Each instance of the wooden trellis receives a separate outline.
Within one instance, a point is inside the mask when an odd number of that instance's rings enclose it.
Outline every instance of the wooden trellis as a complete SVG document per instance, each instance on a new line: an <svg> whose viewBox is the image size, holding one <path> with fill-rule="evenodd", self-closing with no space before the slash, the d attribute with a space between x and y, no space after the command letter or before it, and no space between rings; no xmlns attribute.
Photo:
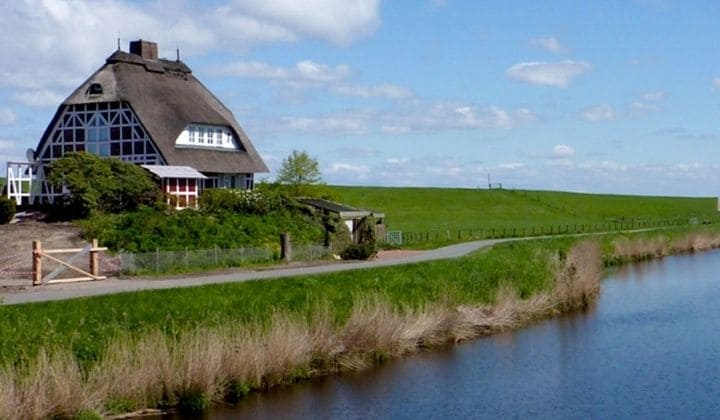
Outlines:
<svg viewBox="0 0 720 420"><path fill-rule="evenodd" d="M90 246L82 248L46 250L42 248L41 241L33 241L33 271L32 278L34 286L46 284L64 283L84 281L103 280L107 278L100 275L98 252L107 250L107 247L99 247L97 239L93 239ZM82 269L71 264L72 260L86 253L89 255L89 272ZM60 267L47 275L43 276L42 269L43 257L62 265ZM66 268L84 275L80 277L57 279L53 278ZM53 256L52 254L69 254L72 253L77 254L66 261L62 260Z"/></svg>

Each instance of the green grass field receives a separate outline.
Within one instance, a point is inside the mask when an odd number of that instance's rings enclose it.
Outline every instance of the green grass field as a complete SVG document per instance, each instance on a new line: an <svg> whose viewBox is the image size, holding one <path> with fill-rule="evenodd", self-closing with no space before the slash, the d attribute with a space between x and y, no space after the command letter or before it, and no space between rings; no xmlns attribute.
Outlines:
<svg viewBox="0 0 720 420"><path fill-rule="evenodd" d="M544 228L546 233L552 225L556 229L561 224L564 230L567 225L592 225L594 231L594 225L622 222L640 227L643 222L666 220L686 222L695 217L699 222L717 218L716 198L693 198L605 195L542 191L421 188L395 188L331 186L330 190L337 201L358 207L371 209L385 213L387 229L411 232L450 232L453 238L458 230L510 230L515 229L519 231Z"/></svg>

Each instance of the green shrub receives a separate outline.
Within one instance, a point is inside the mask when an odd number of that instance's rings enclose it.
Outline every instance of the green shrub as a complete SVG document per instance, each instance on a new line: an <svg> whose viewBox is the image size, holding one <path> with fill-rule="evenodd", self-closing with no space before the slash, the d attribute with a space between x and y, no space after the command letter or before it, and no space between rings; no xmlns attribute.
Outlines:
<svg viewBox="0 0 720 420"><path fill-rule="evenodd" d="M330 245L333 252L339 254L346 248L353 243L352 235L346 224L342 221L336 218L335 219L327 218L326 217L325 224L326 233L328 237L326 241L327 245Z"/></svg>
<svg viewBox="0 0 720 420"><path fill-rule="evenodd" d="M16 204L14 200L10 199L3 195L4 196L0 196L0 224L6 224L10 222L13 218L16 212Z"/></svg>
<svg viewBox="0 0 720 420"><path fill-rule="evenodd" d="M360 244L352 244L348 246L342 251L340 255L343 260L367 260L373 257L377 254L377 249L374 243L362 243Z"/></svg>
<svg viewBox="0 0 720 420"><path fill-rule="evenodd" d="M78 413L77 414L75 418L77 420L102 420L103 416L95 411L89 410L83 410Z"/></svg>
<svg viewBox="0 0 720 420"><path fill-rule="evenodd" d="M149 173L137 165L112 158L105 158L82 152L68 154L50 164L47 181L57 188L66 187L70 193L54 203L54 215L59 218L84 218L94 212L116 213L136 209L143 205L156 205L161 201L161 192Z"/></svg>
<svg viewBox="0 0 720 420"><path fill-rule="evenodd" d="M86 238L98 238L103 245L115 250L124 250L134 252L148 252L157 249L172 251L190 249L209 249L217 246L221 248L258 247L278 244L279 233L288 232L296 244L318 243L322 240L323 232L321 223L311 216L295 211L278 211L263 215L226 212L211 214L189 209L178 211L163 212L148 206L132 212L114 215L94 214L87 219L79 222Z"/></svg>
<svg viewBox="0 0 720 420"><path fill-rule="evenodd" d="M184 395L180 395L178 399L178 411L185 413L194 413L199 412L206 408L210 405L211 401L210 397L205 393L197 391L187 391Z"/></svg>

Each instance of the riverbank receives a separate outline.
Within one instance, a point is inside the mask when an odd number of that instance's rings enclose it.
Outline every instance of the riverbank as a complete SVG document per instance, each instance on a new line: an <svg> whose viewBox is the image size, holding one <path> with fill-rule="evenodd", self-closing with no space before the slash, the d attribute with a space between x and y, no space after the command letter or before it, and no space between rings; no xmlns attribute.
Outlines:
<svg viewBox="0 0 720 420"><path fill-rule="evenodd" d="M592 241L574 238L509 243L460 259L273 281L118 295L71 301L6 307L1 309L4 370L0 374L0 388L9 390L0 397L0 417L41 417L87 413L114 414L146 407L199 408L214 400L240 397L243 393L339 370L364 368L380 360L527 324L535 319L587 305L598 292L602 266L636 258L717 247L720 242L717 232L681 232L606 237Z"/></svg>

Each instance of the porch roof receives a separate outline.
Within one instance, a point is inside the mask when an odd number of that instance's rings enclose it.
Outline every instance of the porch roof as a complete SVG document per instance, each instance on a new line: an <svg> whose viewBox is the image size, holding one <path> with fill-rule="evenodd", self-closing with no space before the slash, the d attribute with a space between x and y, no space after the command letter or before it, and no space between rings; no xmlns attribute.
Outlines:
<svg viewBox="0 0 720 420"><path fill-rule="evenodd" d="M155 165L140 165L145 169L152 173L161 179L174 178L184 178L207 179L207 177L193 168L188 166Z"/></svg>

